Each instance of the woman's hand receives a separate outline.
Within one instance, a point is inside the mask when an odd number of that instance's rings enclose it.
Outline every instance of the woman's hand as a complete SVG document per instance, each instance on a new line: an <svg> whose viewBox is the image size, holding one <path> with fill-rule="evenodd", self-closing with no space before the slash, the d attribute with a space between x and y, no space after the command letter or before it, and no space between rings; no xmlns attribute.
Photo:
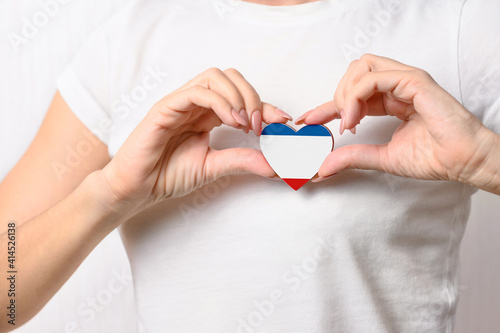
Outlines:
<svg viewBox="0 0 500 333"><path fill-rule="evenodd" d="M231 69L223 71L216 69L209 69L155 104L143 120L127 139L114 158L101 172L106 197L111 197L111 204L122 207L143 209L149 205L164 199L183 196L204 185L226 175L247 172L266 177L272 177L276 175L259 150L244 148L234 148L217 151L209 147L209 136L212 129L222 124L244 130L247 134L250 128L259 136L263 122L286 122L291 118L282 111L271 105L261 102L259 95L237 70Z"/></svg>
<svg viewBox="0 0 500 333"><path fill-rule="evenodd" d="M357 124L366 116L377 116L388 115L397 117L403 121L393 135L391 141L383 145L351 145L336 149L327 157L320 169L316 181L320 181L345 169L353 168L378 170L401 176L429 180L448 180L468 183L495 192L499 188L497 171L500 167L498 152L500 148L499 136L489 130L457 101L443 89L425 71L405 65L390 59L372 55L365 55L359 60L353 62L338 85L333 101L324 104L298 118L296 123L315 124L325 123L335 119L341 119L340 132L349 129L355 133Z"/></svg>
<svg viewBox="0 0 500 333"><path fill-rule="evenodd" d="M153 106L146 116L126 140L114 158L110 161L104 144L100 141L87 157L70 172L66 181L60 183L50 166L53 161L64 160L65 147L76 146L88 137L83 132L87 130L73 113L60 94L56 95L37 137L19 163L0 185L0 215L7 221L16 220L17 235L22 240L16 250L24 255L15 268L23 272L17 279L24 292L15 297L19 315L16 322L19 326L34 316L67 280L89 253L113 230L141 210L163 199L182 196L222 176L242 172L249 172L272 178L274 173L259 150L239 148L216 151L209 147L209 137L211 129L222 124L246 131L253 129L259 136L263 122L285 122L289 116L270 105L261 102L260 97L240 73L232 69L224 71L212 69L203 73ZM9 239L6 227L0 237L0 246L6 249ZM0 325L0 332L9 331L11 326L4 320ZM6 292L0 299L3 305L8 301ZM7 290L7 280L0 284L0 289ZM0 264L0 269L6 271L6 267Z"/></svg>

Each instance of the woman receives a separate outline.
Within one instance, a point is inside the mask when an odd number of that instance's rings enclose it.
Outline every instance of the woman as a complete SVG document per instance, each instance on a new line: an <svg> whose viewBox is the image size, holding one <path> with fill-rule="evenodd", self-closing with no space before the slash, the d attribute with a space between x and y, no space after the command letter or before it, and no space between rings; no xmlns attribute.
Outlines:
<svg viewBox="0 0 500 333"><path fill-rule="evenodd" d="M20 323L29 319L45 304L88 254L111 230L120 226L133 271L139 319L145 331L253 332L258 331L422 332L451 330L456 300L456 255L467 217L472 185L498 194L499 139L451 96L475 108L470 110L493 128L499 96L493 91L476 102L473 88L496 58L494 41L481 49L470 46L478 32L469 18L496 12L479 2L452 1L424 6L413 0L397 6L394 2L304 1L192 1L134 1L92 36L59 81L59 91L32 146L0 186L2 220L17 220L18 237L22 237L19 281L24 293L17 299ZM321 167L317 181L348 168L386 171L396 175L443 182L416 181L375 171L346 170L322 184L308 184L296 194L281 182L267 180L277 176L257 149L262 123L287 122L291 117L306 125L342 119L329 125L358 134L336 135L336 148ZM479 51L484 61L469 66ZM365 56L350 62L368 51L387 57ZM417 66L430 73L443 89ZM416 68L388 59L393 57ZM395 117L366 117L387 114Z"/></svg>

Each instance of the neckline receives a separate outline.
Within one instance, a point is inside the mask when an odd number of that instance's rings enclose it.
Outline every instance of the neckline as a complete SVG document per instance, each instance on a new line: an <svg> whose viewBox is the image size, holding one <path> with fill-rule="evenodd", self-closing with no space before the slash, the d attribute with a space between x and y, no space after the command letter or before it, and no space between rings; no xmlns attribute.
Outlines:
<svg viewBox="0 0 500 333"><path fill-rule="evenodd" d="M241 0L232 0L236 13L243 18L261 22L277 23L292 22L306 20L310 18L315 18L329 12L328 9L331 8L331 4L332 0L323 0L302 4L295 5L275 6L266 5L248 2Z"/></svg>

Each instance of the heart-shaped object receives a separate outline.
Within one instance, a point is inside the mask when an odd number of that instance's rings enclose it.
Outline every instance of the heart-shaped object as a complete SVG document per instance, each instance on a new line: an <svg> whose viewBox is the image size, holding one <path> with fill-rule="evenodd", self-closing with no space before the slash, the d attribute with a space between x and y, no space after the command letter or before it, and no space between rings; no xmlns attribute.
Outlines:
<svg viewBox="0 0 500 333"><path fill-rule="evenodd" d="M279 123L272 123L264 128L260 140L260 144L262 152L267 161L280 178L284 180L288 185L296 191L306 183L316 174L324 160L333 148L333 138L331 133L325 126L319 125L311 125L303 127L299 131L295 131L292 127Z"/></svg>

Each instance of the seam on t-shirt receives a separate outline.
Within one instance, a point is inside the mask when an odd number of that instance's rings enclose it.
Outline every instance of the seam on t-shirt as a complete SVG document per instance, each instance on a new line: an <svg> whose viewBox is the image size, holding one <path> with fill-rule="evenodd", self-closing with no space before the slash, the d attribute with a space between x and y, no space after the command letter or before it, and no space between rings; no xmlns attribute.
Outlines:
<svg viewBox="0 0 500 333"><path fill-rule="evenodd" d="M462 184L462 189L454 209L450 229L451 227L448 248L448 253L446 265L445 289L448 300L447 318L446 329L446 333L452 333L453 331L455 316L457 301L457 293L454 279L457 272L457 266L456 257L459 246L456 241L457 237L456 233L457 225L459 221L461 213L460 209L466 197L467 191L467 186Z"/></svg>
<svg viewBox="0 0 500 333"><path fill-rule="evenodd" d="M109 34L106 33L106 37L107 55L107 74L108 98L108 104L107 106L108 110L104 110L109 113L111 119L113 113L112 106L113 104L112 99L111 78L111 54L110 39Z"/></svg>
<svg viewBox="0 0 500 333"><path fill-rule="evenodd" d="M456 237L456 226L459 218L458 215L458 210L465 197L466 191L466 186L462 186L462 190L457 204L455 207L451 225L450 235L448 247L448 256L446 266L445 288L448 301L448 316L446 326L446 333L452 333L454 325L457 297L457 292L455 291L452 279L454 274L456 274L456 263L452 266L451 261L456 260L455 257L457 249L454 245ZM463 14L466 1L464 0L461 5L459 16L457 36L457 49L456 53L457 59L457 71L459 92L460 104L464 104L462 89L461 66L460 58L461 34Z"/></svg>
<svg viewBox="0 0 500 333"><path fill-rule="evenodd" d="M464 101L462 91L461 69L460 62L460 49L461 33L463 14L464 9L466 1L468 0L464 0L462 3L459 15L458 29L457 38L457 64L458 78L459 94L460 102L463 106L464 105Z"/></svg>

